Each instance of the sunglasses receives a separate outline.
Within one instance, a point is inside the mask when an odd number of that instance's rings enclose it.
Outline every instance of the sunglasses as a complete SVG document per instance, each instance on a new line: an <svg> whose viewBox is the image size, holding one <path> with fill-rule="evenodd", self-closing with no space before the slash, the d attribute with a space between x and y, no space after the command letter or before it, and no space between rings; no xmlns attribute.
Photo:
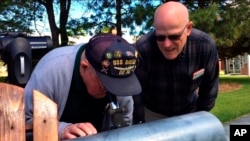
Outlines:
<svg viewBox="0 0 250 141"><path fill-rule="evenodd" d="M176 41L179 40L184 32L184 31L188 25L189 24L186 24L180 33L175 35L167 35L169 36L163 35L156 35L156 40L159 41L165 41L166 39L167 38L172 41Z"/></svg>

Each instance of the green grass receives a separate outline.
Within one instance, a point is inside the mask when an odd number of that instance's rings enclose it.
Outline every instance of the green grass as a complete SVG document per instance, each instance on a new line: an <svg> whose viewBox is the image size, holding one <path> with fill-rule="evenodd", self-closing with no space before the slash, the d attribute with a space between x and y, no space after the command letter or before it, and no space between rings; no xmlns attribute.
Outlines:
<svg viewBox="0 0 250 141"><path fill-rule="evenodd" d="M7 77L0 77L0 82L5 82L6 78Z"/></svg>
<svg viewBox="0 0 250 141"><path fill-rule="evenodd" d="M5 82L6 78L6 76L0 76L0 82ZM4 63L1 59L0 62L0 67L4 66Z"/></svg>
<svg viewBox="0 0 250 141"><path fill-rule="evenodd" d="M220 121L224 123L236 118L245 114L249 114L250 112L250 77L244 76L236 76L238 75L233 76L229 76L221 75L220 78L220 83L231 82L238 83L243 85L243 87L237 90L229 92L219 93L216 102L215 106L211 111L211 113L215 115Z"/></svg>

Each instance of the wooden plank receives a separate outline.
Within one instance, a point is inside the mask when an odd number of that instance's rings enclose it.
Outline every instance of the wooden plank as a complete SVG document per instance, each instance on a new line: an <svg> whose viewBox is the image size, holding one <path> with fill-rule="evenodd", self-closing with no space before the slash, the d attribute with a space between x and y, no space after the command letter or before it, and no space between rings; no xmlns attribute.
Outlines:
<svg viewBox="0 0 250 141"><path fill-rule="evenodd" d="M33 125L33 129L34 141L58 141L58 127L57 108L57 104L40 92L36 90L34 90L33 93L34 111Z"/></svg>
<svg viewBox="0 0 250 141"><path fill-rule="evenodd" d="M10 84L0 82L0 141L25 141L25 120L24 101L24 92L23 88Z"/></svg>

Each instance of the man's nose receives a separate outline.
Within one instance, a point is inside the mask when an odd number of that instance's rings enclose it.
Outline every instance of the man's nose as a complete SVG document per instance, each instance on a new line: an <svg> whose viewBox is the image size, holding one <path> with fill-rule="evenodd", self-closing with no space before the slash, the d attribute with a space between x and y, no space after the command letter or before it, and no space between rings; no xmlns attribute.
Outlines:
<svg viewBox="0 0 250 141"><path fill-rule="evenodd" d="M172 41L167 38L163 41L164 48L165 47L170 47L172 45Z"/></svg>

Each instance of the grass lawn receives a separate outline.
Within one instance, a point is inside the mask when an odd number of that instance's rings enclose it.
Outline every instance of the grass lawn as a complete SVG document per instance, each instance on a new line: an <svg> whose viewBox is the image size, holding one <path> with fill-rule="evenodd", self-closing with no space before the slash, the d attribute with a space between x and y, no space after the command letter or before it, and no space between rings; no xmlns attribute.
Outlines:
<svg viewBox="0 0 250 141"><path fill-rule="evenodd" d="M7 77L0 77L0 82L5 82L6 78Z"/></svg>
<svg viewBox="0 0 250 141"><path fill-rule="evenodd" d="M6 82L7 73L6 72L7 68L7 64L6 66L2 60L0 60L0 82Z"/></svg>
<svg viewBox="0 0 250 141"><path fill-rule="evenodd" d="M220 78L220 85L223 84L227 83L236 84L241 84L241 87L235 90L234 90L227 92L220 92L216 101L215 107L211 110L211 113L215 115L220 121L224 123L236 118L245 114L249 114L250 112L250 77L246 76L238 76L234 75L230 76L221 75Z"/></svg>

